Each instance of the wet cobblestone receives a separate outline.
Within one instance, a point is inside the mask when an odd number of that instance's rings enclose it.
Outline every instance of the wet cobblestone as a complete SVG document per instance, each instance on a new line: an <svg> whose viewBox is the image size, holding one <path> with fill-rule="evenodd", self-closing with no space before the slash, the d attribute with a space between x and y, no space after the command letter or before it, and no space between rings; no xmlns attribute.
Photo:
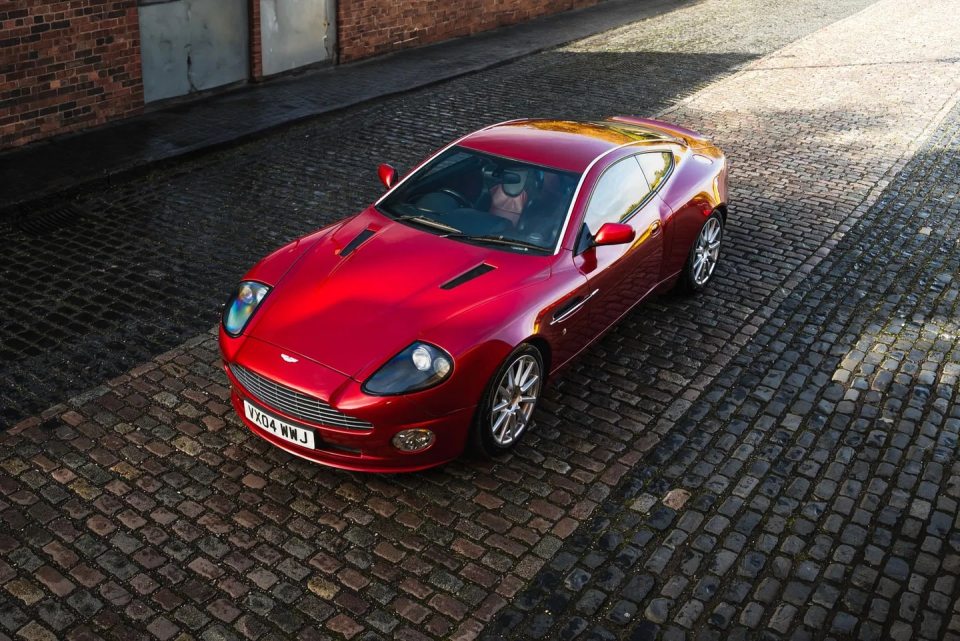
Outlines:
<svg viewBox="0 0 960 641"><path fill-rule="evenodd" d="M298 126L266 140L190 162L111 189L100 190L66 203L56 202L0 220L0 233L8 241L0 260L0 280L5 284L0 310L0 429L113 377L199 333L214 324L226 293L252 262L284 242L358 211L380 192L375 165L388 160L406 168L452 138L485 125L521 115L592 118L618 113L650 114L754 58L868 4L869 0L752 3L738 0L691 7L512 64Z"/></svg>
<svg viewBox="0 0 960 641"><path fill-rule="evenodd" d="M672 430L679 438L659 444L565 544L557 555L491 626L485 638L553 638L574 627L583 627L585 638L651 638L695 630L698 638L754 638L763 630L777 638L938 639L960 637L960 615L955 611L960 542L953 524L958 516L960 469L956 462L960 409L956 393L960 364L957 275L960 271L960 109L955 109L945 124L827 258L791 294ZM665 527L663 504L681 486L692 501ZM601 577L632 575L641 588L623 590ZM639 627L622 613L639 610L653 627ZM603 607L585 613L582 594ZM916 233L932 221L937 232ZM580 623L589 614L592 626Z"/></svg>
<svg viewBox="0 0 960 641"><path fill-rule="evenodd" d="M418 638L526 638L939 638L960 630L955 582L960 566L956 537L956 379L960 372L956 320L958 113L936 128L939 110L956 102L955 33L931 27L941 2L891 20L894 2L883 2L699 92L667 116L709 132L730 153L736 180L734 220L716 286L699 299L663 298L637 309L550 389L529 439L510 459L484 464L461 461L431 472L407 476L367 476L331 471L292 458L246 432L229 407L212 334L202 335L16 427L0 439L0 633L27 638ZM654 24L617 31L568 48L628 51L651 45L652 30L705 47L683 28L737 5L707 2ZM894 76L883 63L909 59L916 66Z"/></svg>

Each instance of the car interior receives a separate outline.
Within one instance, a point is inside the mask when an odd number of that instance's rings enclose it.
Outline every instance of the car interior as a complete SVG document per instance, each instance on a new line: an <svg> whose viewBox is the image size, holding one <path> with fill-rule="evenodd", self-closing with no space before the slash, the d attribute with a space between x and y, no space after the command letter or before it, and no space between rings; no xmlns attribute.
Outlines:
<svg viewBox="0 0 960 641"><path fill-rule="evenodd" d="M579 176L551 168L528 164L455 146L435 159L402 184L378 205L383 212L400 219L430 219L455 230L446 232L438 227L436 233L466 240L496 239L519 242L515 249L526 251L538 248L552 252L564 222Z"/></svg>

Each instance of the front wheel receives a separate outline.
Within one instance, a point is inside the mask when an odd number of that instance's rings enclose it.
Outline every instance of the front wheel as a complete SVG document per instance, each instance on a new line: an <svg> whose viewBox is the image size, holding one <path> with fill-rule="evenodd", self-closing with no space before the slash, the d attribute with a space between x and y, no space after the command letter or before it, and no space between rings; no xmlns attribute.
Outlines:
<svg viewBox="0 0 960 641"><path fill-rule="evenodd" d="M712 277L718 261L723 238L723 219L719 211L713 211L705 221L696 240L691 248L689 255L677 285L678 290L688 293L694 293L704 289Z"/></svg>
<svg viewBox="0 0 960 641"><path fill-rule="evenodd" d="M543 381L543 362L539 350L528 344L522 344L510 354L491 379L478 407L471 433L473 449L479 454L490 457L503 453L513 448L531 426L533 414L541 392Z"/></svg>

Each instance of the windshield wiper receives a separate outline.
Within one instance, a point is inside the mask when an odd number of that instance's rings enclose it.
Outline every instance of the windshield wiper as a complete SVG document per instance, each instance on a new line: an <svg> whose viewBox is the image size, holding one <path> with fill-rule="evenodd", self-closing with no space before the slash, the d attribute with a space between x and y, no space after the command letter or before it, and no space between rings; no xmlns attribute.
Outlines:
<svg viewBox="0 0 960 641"><path fill-rule="evenodd" d="M452 238L460 240L473 241L481 243L490 244L507 245L539 251L548 251L544 247L520 240L500 237L491 235L471 235L460 233L453 233L442 236L445 238Z"/></svg>
<svg viewBox="0 0 960 641"><path fill-rule="evenodd" d="M398 221L413 222L422 225L442 230L454 235L462 235L461 231L454 227L425 216L415 215L402 215L394 219Z"/></svg>

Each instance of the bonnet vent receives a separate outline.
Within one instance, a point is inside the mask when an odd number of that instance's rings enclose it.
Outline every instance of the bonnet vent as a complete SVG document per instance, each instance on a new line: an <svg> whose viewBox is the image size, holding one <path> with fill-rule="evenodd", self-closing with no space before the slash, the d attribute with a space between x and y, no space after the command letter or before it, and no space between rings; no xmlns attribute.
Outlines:
<svg viewBox="0 0 960 641"><path fill-rule="evenodd" d="M493 270L497 268L490 265L482 263L447 282L441 285L441 289L450 290Z"/></svg>
<svg viewBox="0 0 960 641"><path fill-rule="evenodd" d="M366 229L361 232L342 249L339 257L344 258L354 251L358 247L368 239L375 234L371 229Z"/></svg>

